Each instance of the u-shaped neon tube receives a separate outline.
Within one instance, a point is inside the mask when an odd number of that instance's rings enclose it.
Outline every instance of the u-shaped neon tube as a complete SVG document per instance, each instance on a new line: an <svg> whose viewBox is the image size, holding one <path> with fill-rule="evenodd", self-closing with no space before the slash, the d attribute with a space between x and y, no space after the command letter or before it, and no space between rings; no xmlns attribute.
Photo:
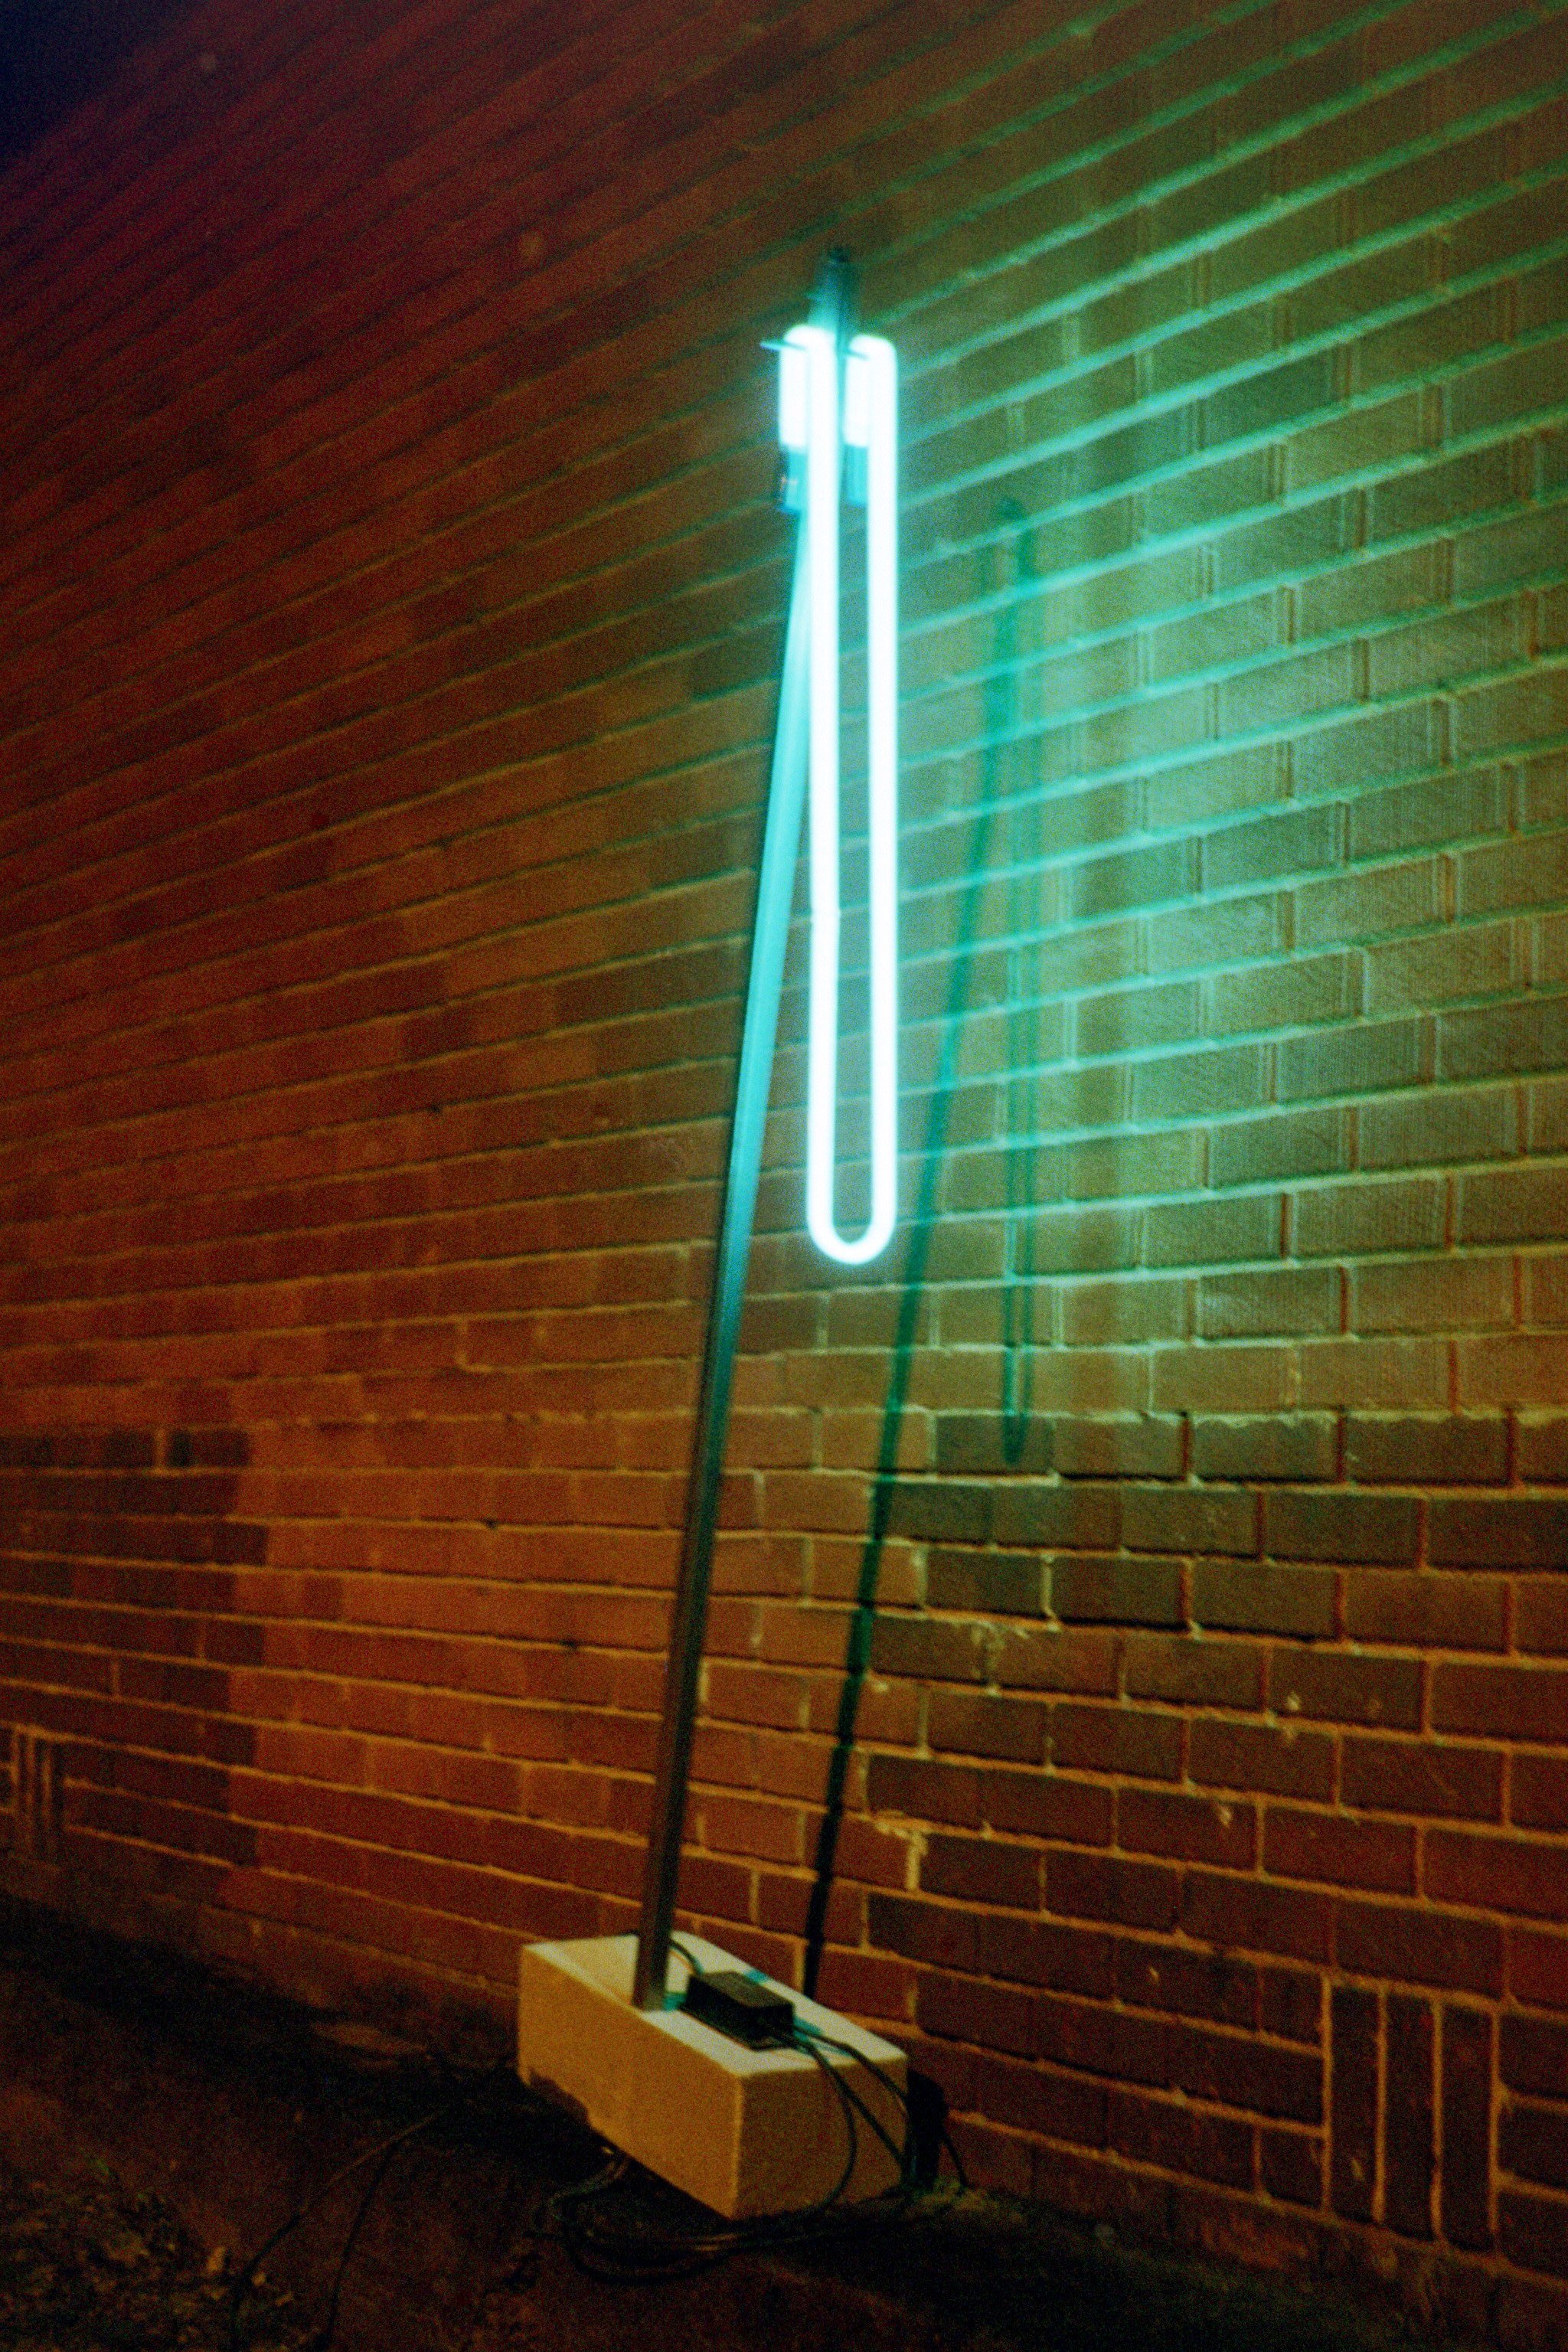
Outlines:
<svg viewBox="0 0 1568 2352"><path fill-rule="evenodd" d="M791 329L781 349L780 434L788 458L804 462L804 521L809 595L809 696L810 922L807 1073L806 1220L810 1236L826 1255L848 1265L866 1263L879 1254L891 1235L897 1213L897 361L892 346L882 338L857 335L847 349L841 400L837 340L825 329L805 325ZM841 919L839 544L845 446L864 453L866 509L870 1079L870 1197L868 1223L858 1237L842 1234L835 1218Z"/></svg>

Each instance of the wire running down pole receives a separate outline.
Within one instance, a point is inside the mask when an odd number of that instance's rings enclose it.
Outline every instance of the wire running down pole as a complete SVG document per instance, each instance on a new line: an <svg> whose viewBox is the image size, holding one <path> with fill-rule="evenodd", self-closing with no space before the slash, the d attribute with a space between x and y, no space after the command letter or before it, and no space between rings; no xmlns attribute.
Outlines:
<svg viewBox="0 0 1568 2352"><path fill-rule="evenodd" d="M798 522L735 1100L695 1428L685 1530L675 1597L642 1895L632 2000L637 2008L659 2008L664 2001L721 1483L726 1448L733 1370L754 1216L807 776L810 594L804 527ZM811 306L811 322L833 333L841 355L849 341L852 300L848 259L837 251L825 263Z"/></svg>

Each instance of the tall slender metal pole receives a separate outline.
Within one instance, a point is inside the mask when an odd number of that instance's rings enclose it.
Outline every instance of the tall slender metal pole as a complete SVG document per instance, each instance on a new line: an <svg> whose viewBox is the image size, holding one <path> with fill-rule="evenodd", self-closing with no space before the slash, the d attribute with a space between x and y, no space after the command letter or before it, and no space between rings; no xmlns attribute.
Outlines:
<svg viewBox="0 0 1568 2352"><path fill-rule="evenodd" d="M658 2008L664 2000L719 1497L726 1444L734 1360L752 1230L806 783L808 726L809 591L803 528L797 532L730 1150L695 1426L686 1523L674 1604L641 1904L632 2000L639 2008ZM836 252L826 262L812 304L812 321L834 331L843 350L849 330L850 289L847 259Z"/></svg>

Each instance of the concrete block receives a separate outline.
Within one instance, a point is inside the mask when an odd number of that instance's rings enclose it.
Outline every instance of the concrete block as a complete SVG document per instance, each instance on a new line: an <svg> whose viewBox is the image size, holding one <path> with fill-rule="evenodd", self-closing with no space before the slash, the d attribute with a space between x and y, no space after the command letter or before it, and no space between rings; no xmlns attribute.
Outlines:
<svg viewBox="0 0 1568 2352"><path fill-rule="evenodd" d="M671 1952L665 2010L638 2011L630 2000L637 1939L628 1935L528 1946L520 1958L518 2068L524 2084L573 2111L616 2147L727 2219L794 2211L831 2194L850 2150L843 2101L816 2060L802 2050L746 2048L673 2005L684 1991L689 1968L679 1951ZM905 2091L908 2067L903 2052L831 2011L747 1969L791 2000L800 2023L847 2045ZM853 2055L828 2050L824 2056L901 2148L905 2126L898 2098ZM857 2116L858 2157L843 2195L852 2201L878 2195L895 2185L899 2167L863 2118ZM680 1937L704 1971L746 1966L699 1937Z"/></svg>

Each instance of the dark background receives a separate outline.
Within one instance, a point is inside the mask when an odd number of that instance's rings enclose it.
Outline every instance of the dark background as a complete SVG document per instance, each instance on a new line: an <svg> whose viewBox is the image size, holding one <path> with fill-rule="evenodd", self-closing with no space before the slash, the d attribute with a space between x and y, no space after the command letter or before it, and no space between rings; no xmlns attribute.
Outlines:
<svg viewBox="0 0 1568 2352"><path fill-rule="evenodd" d="M0 164L24 152L56 122L104 84L119 58L180 5L180 0L0 0Z"/></svg>

